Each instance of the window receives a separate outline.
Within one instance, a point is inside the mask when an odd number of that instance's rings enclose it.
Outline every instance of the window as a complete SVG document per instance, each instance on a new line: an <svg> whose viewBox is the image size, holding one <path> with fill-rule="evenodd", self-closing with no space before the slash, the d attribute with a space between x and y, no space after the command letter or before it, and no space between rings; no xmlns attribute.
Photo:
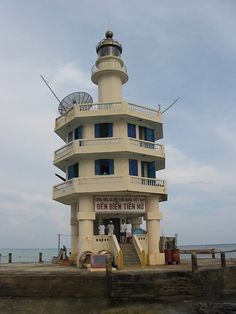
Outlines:
<svg viewBox="0 0 236 314"><path fill-rule="evenodd" d="M139 139L148 141L153 142L154 142L154 130L152 129L140 126L139 127Z"/></svg>
<svg viewBox="0 0 236 314"><path fill-rule="evenodd" d="M114 174L114 160L112 159L101 159L99 160L95 160L95 175L109 175Z"/></svg>
<svg viewBox="0 0 236 314"><path fill-rule="evenodd" d="M135 138L136 138L136 125L128 123L128 137Z"/></svg>
<svg viewBox="0 0 236 314"><path fill-rule="evenodd" d="M75 141L77 139L82 139L82 126L80 126L74 130L74 137Z"/></svg>
<svg viewBox="0 0 236 314"><path fill-rule="evenodd" d="M95 138L97 138L112 137L113 135L113 124L111 123L103 123L99 124L95 124Z"/></svg>
<svg viewBox="0 0 236 314"><path fill-rule="evenodd" d="M73 131L72 131L68 133L67 137L67 141L69 144L72 140L73 142Z"/></svg>
<svg viewBox="0 0 236 314"><path fill-rule="evenodd" d="M70 180L71 179L79 176L79 166L77 162L76 164L74 164L68 167L68 180Z"/></svg>
<svg viewBox="0 0 236 314"><path fill-rule="evenodd" d="M138 161L136 160L131 160L130 158L129 163L129 175L136 176L138 176Z"/></svg>
<svg viewBox="0 0 236 314"><path fill-rule="evenodd" d="M120 55L120 50L116 47L108 46L104 46L106 47L102 47L99 51L99 56L101 57L109 55L113 55L119 57Z"/></svg>
<svg viewBox="0 0 236 314"><path fill-rule="evenodd" d="M67 142L69 143L75 139L75 140L78 139L82 139L82 126L80 126L78 127L72 131L69 132L67 136Z"/></svg>
<svg viewBox="0 0 236 314"><path fill-rule="evenodd" d="M156 162L148 162L142 161L141 164L141 173L142 177L152 178L156 178L155 163Z"/></svg>

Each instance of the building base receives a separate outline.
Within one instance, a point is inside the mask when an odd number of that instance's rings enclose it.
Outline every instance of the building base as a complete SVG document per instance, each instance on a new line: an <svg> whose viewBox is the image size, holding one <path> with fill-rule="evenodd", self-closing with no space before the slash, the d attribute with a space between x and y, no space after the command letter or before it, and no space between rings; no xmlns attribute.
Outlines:
<svg viewBox="0 0 236 314"><path fill-rule="evenodd" d="M157 265L164 265L165 263L165 257L164 253L151 253L149 254L148 255L148 265L152 266Z"/></svg>

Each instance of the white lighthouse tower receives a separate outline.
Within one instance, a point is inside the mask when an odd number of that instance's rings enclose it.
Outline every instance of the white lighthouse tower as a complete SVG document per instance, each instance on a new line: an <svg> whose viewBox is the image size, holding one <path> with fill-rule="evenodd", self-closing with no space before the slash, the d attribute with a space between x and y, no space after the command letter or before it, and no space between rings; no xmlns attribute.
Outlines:
<svg viewBox="0 0 236 314"><path fill-rule="evenodd" d="M107 250L112 253L116 266L122 268L126 257L130 250L134 251L141 266L164 264L164 254L160 250L160 222L162 215L159 209L159 203L167 199L166 181L156 178L156 173L165 167L165 155L163 146L156 142L163 137L161 111L123 101L122 92L122 85L128 81L127 70L121 58L122 50L121 44L113 38L112 31L107 31L103 40L99 42L96 48L98 58L92 70L91 80L98 86L98 103L94 103L87 93L75 93L78 99L70 103L69 98L61 105L61 115L56 119L55 132L65 141L66 145L56 151L54 158L54 165L65 172L66 181L53 187L53 199L71 207L71 258L79 267L79 259L84 252L89 251L95 254L102 250ZM131 222L134 234L128 248L120 244L120 222L127 219ZM103 222L106 226L111 220L114 227L114 235L98 235L98 226ZM139 235L134 232L139 228L143 220L146 220L147 233ZM81 99L81 94L88 96Z"/></svg>

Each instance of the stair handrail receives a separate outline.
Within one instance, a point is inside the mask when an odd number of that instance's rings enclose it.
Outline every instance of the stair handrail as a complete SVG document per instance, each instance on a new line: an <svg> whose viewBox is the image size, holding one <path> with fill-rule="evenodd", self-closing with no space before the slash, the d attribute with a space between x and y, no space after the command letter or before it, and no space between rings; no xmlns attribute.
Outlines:
<svg viewBox="0 0 236 314"><path fill-rule="evenodd" d="M114 257L114 261L116 266L120 269L124 268L123 267L123 253L121 249L117 240L116 235L112 234L114 235L111 235L111 245Z"/></svg>
<svg viewBox="0 0 236 314"><path fill-rule="evenodd" d="M139 240L137 235L133 235L132 237L132 241L138 255L141 265L141 266L143 269L146 265L146 253L141 244Z"/></svg>

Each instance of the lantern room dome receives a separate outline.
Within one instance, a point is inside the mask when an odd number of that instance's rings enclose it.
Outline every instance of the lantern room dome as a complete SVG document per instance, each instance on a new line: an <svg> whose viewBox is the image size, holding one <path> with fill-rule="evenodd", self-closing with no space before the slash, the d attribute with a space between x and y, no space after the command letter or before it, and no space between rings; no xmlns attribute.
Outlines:
<svg viewBox="0 0 236 314"><path fill-rule="evenodd" d="M119 58L122 52L122 46L118 41L113 39L113 32L109 30L105 33L105 38L100 41L96 47L96 51L99 57L102 57L112 55Z"/></svg>

